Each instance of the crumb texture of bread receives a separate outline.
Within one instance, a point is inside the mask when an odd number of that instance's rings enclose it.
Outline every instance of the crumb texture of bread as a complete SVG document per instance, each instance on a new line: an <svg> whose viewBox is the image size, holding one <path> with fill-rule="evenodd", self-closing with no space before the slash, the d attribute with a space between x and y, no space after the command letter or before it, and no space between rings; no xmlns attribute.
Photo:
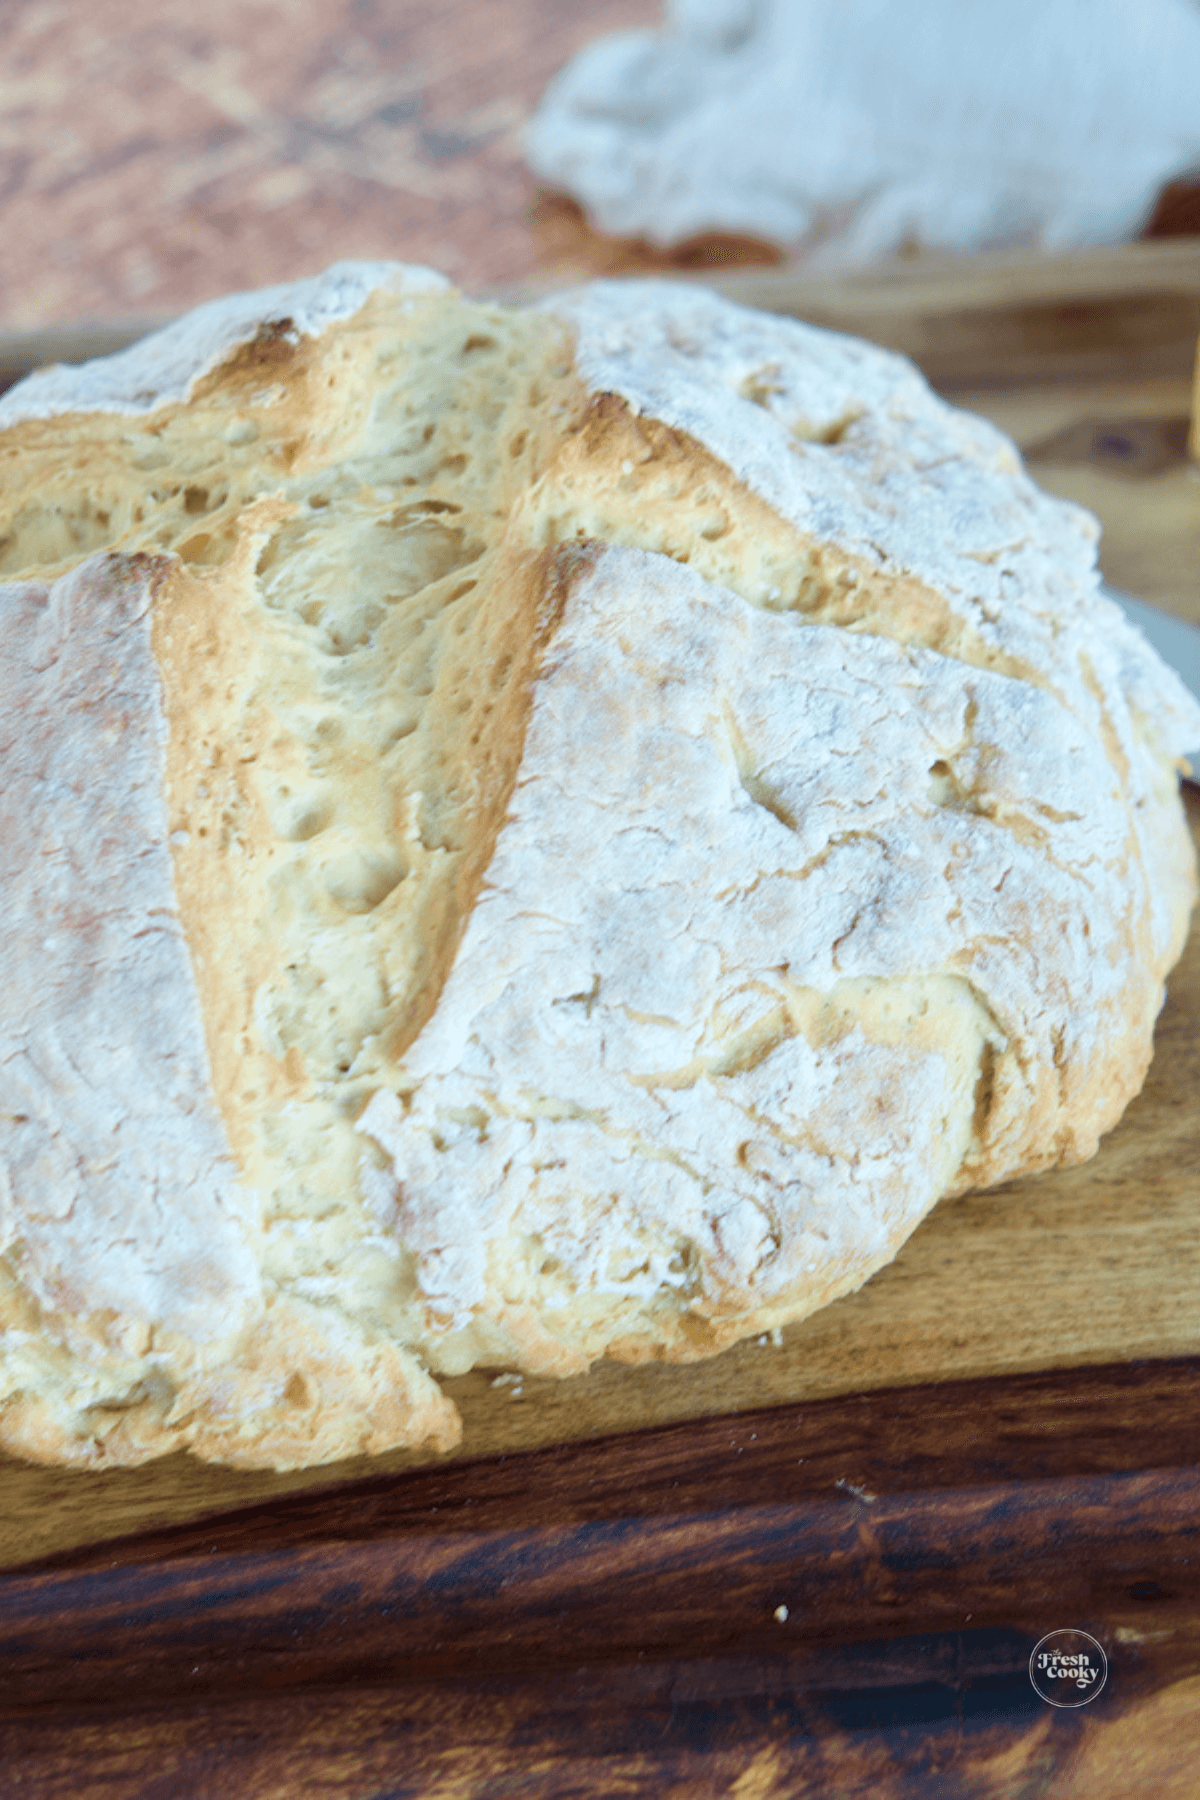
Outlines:
<svg viewBox="0 0 1200 1800"><path fill-rule="evenodd" d="M602 284L528 312L466 302L428 271L370 264L206 308L118 359L32 378L0 401L6 927L0 995L0 1443L40 1460L116 1466L180 1447L231 1465L285 1467L458 1437L458 1416L434 1378L482 1364L568 1374L603 1356L693 1358L826 1305L887 1262L940 1195L1088 1156L1142 1083L1165 975L1181 948L1196 881L1175 766L1200 723L1192 700L1097 589L1094 521L1033 487L1007 439L939 401L901 358L668 283Z"/></svg>

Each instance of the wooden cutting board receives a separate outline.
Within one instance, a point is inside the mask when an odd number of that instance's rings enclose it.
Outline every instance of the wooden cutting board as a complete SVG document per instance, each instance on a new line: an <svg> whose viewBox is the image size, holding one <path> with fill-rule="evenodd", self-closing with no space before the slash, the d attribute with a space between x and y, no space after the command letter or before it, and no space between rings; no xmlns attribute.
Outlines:
<svg viewBox="0 0 1200 1800"><path fill-rule="evenodd" d="M151 1706L103 1791L131 1792L199 1730L208 1772L194 1791L285 1794L320 1773L330 1792L484 1793L487 1768L521 1770L516 1741L559 1746L514 1792L818 1793L805 1749L778 1753L780 1695L819 1690L826 1698L794 1728L796 1745L868 1728L828 1693L914 1692L936 1675L957 1698L929 1729L930 1779L953 1736L966 1785L938 1793L1121 1792L1146 1743L1171 1744L1194 1703L1176 1681L1170 1706L1109 1765L1083 1759L1083 1726L1031 1713L1023 1663L1035 1633L1088 1618L1130 1665L1108 1717L1200 1668L1200 1598L1183 1569L1200 1508L1200 1439L1189 1398L1200 1375L1200 931L1170 982L1147 1087L1091 1164L942 1204L867 1288L782 1334L689 1369L602 1367L572 1382L502 1381L481 1371L448 1384L466 1421L462 1450L433 1469L411 1454L282 1475L213 1469L183 1456L109 1475L70 1474L0 1459L0 1568L25 1570L0 1581L0 1671L10 1669L10 1729L0 1679L0 1739L39 1792L83 1794L88 1756L117 1754L89 1708ZM871 334L919 356L940 388L1011 430L1043 485L1093 506L1105 523L1104 570L1115 583L1200 621L1200 481L1185 455L1192 359L1200 322L1200 244L1180 240L1062 259L993 258L818 285L777 273L721 279L739 297ZM607 1726L629 1750L627 1791L579 1758L584 1702L570 1668L606 1663ZM440 1747L415 1785L391 1788L365 1748L337 1787L351 1714L362 1742L415 1745L418 1718L440 1717ZM680 1709L734 1724L726 1786L705 1786L667 1727ZM965 1692L1002 1696L969 1757L962 1740ZM125 1619L147 1633L114 1689L102 1672ZM901 1752L876 1718L874 1791L885 1793ZM47 338L0 346L0 369L27 366L60 348ZM670 1768L630 1735L633 1717L679 1752ZM782 1652L772 1582L805 1632ZM394 1604L405 1620L407 1658L377 1635ZM236 1760L228 1735L257 1731L275 1748ZM753 1619L729 1625L736 1564ZM305 1767L287 1760L307 1728L321 1740ZM252 1694L276 1694L268 1732ZM855 1597L821 1584L836 1563ZM899 1494L888 1553L882 1503ZM1029 1786L1041 1757L1059 1787ZM603 1556L585 1533L606 1520ZM300 1681L321 1703L286 1699ZM220 1699L222 1726L198 1727Z"/></svg>

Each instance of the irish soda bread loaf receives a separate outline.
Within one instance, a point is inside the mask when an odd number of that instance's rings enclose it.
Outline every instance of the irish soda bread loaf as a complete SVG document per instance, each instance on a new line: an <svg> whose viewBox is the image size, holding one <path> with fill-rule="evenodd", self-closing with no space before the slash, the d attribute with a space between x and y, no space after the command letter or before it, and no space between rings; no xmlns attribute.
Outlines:
<svg viewBox="0 0 1200 1800"><path fill-rule="evenodd" d="M694 1359L823 1306L884 1265L940 1195L1088 1156L1142 1082L1164 977L1183 944L1195 875L1177 790L1177 756L1200 732L1196 706L1097 588L1094 522L1033 488L1005 438L936 400L908 364L871 347L665 283L602 284L529 312L467 303L427 271L366 264L210 307L107 362L33 376L0 402L3 978L0 982L0 1442L26 1456L79 1464L127 1464L183 1445L220 1462L284 1466L456 1438L459 1419L434 1377L481 1364L566 1375L599 1357Z"/></svg>

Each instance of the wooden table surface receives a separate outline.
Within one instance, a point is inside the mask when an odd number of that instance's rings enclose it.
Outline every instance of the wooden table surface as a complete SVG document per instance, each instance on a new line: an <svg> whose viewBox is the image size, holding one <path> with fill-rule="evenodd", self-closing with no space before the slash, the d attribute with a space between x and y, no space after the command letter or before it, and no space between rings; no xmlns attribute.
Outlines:
<svg viewBox="0 0 1200 1800"><path fill-rule="evenodd" d="M497 1385L480 1372L452 1384L468 1428L460 1456L425 1468L410 1456L282 1476L213 1470L185 1458L96 1477L0 1463L0 1792L44 1795L735 1795L741 1800L808 1794L1190 1795L1200 1698L1200 933L1170 986L1148 1087L1090 1166L943 1205L868 1288L768 1344L751 1343L693 1370L600 1368L583 1381ZM474 287L527 291L588 269L648 263L642 248L599 244L567 209L535 198L499 100L528 108L550 71L591 31L654 16L651 5L378 6L209 7L202 23L162 0L117 29L100 1L64 50L57 8L13 7L0 119L12 142L67 116L79 88L51 79L59 65L95 75L97 98L53 172L43 147L0 198L13 248L0 283L0 382L36 362L128 342L130 314L165 316L214 291L294 275L344 253L435 260ZM722 269L754 249L713 241L682 257L739 298L870 335L914 354L941 389L1011 430L1042 484L1100 512L1105 573L1116 583L1200 622L1200 482L1185 456L1192 359L1200 322L1200 239L1171 238L1078 256L924 260L837 282L770 267ZM1068 1624L1094 1632L1111 1659L1106 1691L1079 1713L1045 1707L1025 1671L1036 1638ZM281 24L285 41L247 36L246 18ZM140 94L137 69L159 69L159 88ZM464 180L426 183L426 166Z"/></svg>
<svg viewBox="0 0 1200 1800"><path fill-rule="evenodd" d="M639 259L637 248L611 246L589 234L573 208L542 198L521 156L520 133L553 73L595 34L657 22L658 0L237 0L94 0L72 7L42 0L8 0L0 10L0 213L6 250L0 268L0 328L173 313L218 294L306 275L342 257L390 257L432 264L467 285L519 280L535 269L566 274Z"/></svg>

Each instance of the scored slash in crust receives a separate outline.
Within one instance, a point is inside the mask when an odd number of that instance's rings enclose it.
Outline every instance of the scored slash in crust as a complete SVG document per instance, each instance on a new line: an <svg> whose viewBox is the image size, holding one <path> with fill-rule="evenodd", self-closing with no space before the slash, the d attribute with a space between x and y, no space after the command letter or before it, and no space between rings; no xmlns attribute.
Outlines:
<svg viewBox="0 0 1200 1800"><path fill-rule="evenodd" d="M1179 684L1097 590L1094 522L1035 490L998 432L943 405L900 358L671 283L600 284L527 313L469 304L425 270L345 264L316 281L208 307L121 358L33 378L1 401L5 940L0 1009L0 1442L46 1461L118 1465L186 1446L215 1461L280 1467L457 1438L458 1416L434 1378L482 1364L564 1375L602 1356L692 1358L812 1312L886 1263L940 1195L1088 1156L1142 1082L1165 974L1181 949L1195 882L1175 768L1200 719Z"/></svg>

